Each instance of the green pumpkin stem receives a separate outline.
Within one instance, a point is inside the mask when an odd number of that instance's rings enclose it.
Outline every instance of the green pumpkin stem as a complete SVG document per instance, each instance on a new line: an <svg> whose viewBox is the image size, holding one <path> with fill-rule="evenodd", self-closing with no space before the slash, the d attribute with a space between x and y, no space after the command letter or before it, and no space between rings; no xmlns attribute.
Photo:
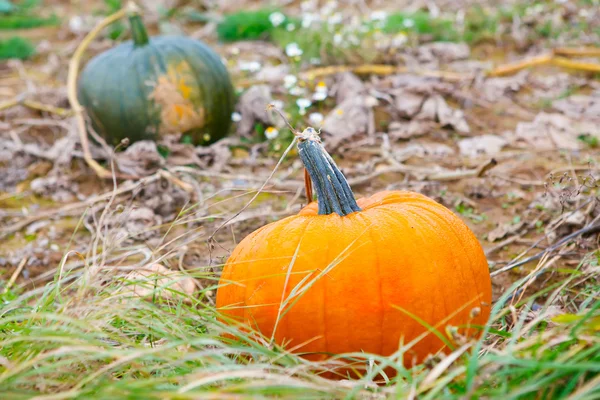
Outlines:
<svg viewBox="0 0 600 400"><path fill-rule="evenodd" d="M298 147L299 149L299 155L312 181L317 194L318 208L319 215L326 215L336 213L341 216L345 216L354 212L361 211L354 197L354 195L346 179L337 166L334 161L324 148L321 143L316 131L312 128L307 128L300 136Z"/></svg>
<svg viewBox="0 0 600 400"><path fill-rule="evenodd" d="M133 42L136 47L143 46L149 43L149 37L140 15L136 10L129 15L129 19L131 31Z"/></svg>

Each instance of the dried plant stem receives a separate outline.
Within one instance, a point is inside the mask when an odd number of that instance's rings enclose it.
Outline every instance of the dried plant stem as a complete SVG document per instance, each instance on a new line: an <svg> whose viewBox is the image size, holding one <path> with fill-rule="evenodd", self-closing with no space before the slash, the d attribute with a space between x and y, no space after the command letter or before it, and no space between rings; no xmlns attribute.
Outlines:
<svg viewBox="0 0 600 400"><path fill-rule="evenodd" d="M77 97L77 79L82 55L89 45L100 32L105 28L116 21L121 19L129 14L134 6L130 4L113 14L103 20L86 35L75 51L69 63L68 78L68 99L77 120L77 122L84 159L89 166L93 169L100 178L112 178L112 174L94 160L90 151L86 125L84 114L84 110Z"/></svg>
<svg viewBox="0 0 600 400"><path fill-rule="evenodd" d="M0 111L14 107L20 105L28 108L55 114L62 117L66 117L72 115L74 111L66 109L30 100L24 100L25 95L20 95L13 99L0 103Z"/></svg>

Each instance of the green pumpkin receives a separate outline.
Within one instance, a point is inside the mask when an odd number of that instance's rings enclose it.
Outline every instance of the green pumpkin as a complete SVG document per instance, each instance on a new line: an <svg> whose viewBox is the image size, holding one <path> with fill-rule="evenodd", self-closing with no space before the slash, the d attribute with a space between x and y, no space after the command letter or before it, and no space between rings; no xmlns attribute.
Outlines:
<svg viewBox="0 0 600 400"><path fill-rule="evenodd" d="M133 40L119 45L93 58L81 73L78 96L91 118L94 129L115 146L127 137L130 141L155 140L164 134L183 133L190 137L194 144L201 145L211 143L225 136L229 131L235 100L235 96L229 75L219 56L202 42L181 36L158 36L149 38L139 15L131 15L130 21Z"/></svg>

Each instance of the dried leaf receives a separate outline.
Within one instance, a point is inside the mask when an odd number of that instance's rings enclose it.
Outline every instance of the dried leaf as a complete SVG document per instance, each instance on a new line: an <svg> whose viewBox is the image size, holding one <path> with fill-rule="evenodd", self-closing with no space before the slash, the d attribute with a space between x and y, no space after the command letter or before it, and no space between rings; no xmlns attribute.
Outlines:
<svg viewBox="0 0 600 400"><path fill-rule="evenodd" d="M412 157L425 158L439 158L454 155L455 151L450 147L441 143L423 142L412 142L404 146L399 147L399 149L394 152L394 158L397 160L406 160Z"/></svg>
<svg viewBox="0 0 600 400"><path fill-rule="evenodd" d="M441 42L434 42L425 44L418 47L417 52L417 58L422 62L430 62L436 60L436 59L442 62L450 62L458 60L463 60L469 58L470 54L470 47L465 43Z"/></svg>
<svg viewBox="0 0 600 400"><path fill-rule="evenodd" d="M579 135L588 134L598 138L598 133L595 124L585 121L577 121L560 114L539 113L532 122L522 122L517 125L514 135L514 140L523 142L528 146L537 150L544 150L561 149L576 150L581 147L581 143L577 139Z"/></svg>
<svg viewBox="0 0 600 400"><path fill-rule="evenodd" d="M116 159L119 169L124 173L136 176L147 176L153 174L164 165L164 160L158 152L156 144L154 141L144 140L146 141L139 141L134 143L123 152L116 155Z"/></svg>
<svg viewBox="0 0 600 400"><path fill-rule="evenodd" d="M413 121L395 121L391 123L388 129L390 137L394 139L408 139L424 135L430 132L435 128L436 124L430 121L411 120Z"/></svg>
<svg viewBox="0 0 600 400"><path fill-rule="evenodd" d="M563 99L557 100L552 103L553 108L563 113L567 116L573 118L581 118L600 119L600 93L594 96L578 95L573 95Z"/></svg>
<svg viewBox="0 0 600 400"><path fill-rule="evenodd" d="M434 120L439 122L443 126L450 126L455 130L459 132L468 133L470 130L462 111L463 110L453 109L449 106L441 95L434 95L426 99L421 108L421 111L415 117L416 119L423 120Z"/></svg>
<svg viewBox="0 0 600 400"><path fill-rule="evenodd" d="M276 124L271 114L266 111L266 108L273 100L271 93L270 87L266 85L256 85L247 90L239 99L238 110L242 118L237 127L237 133L242 136L248 136L253 132L256 121L272 126Z"/></svg>
<svg viewBox="0 0 600 400"><path fill-rule="evenodd" d="M505 138L494 135L483 135L475 137L463 139L458 144L461 155L474 158L483 155L494 155L499 153L508 142Z"/></svg>
<svg viewBox="0 0 600 400"><path fill-rule="evenodd" d="M425 100L425 96L405 90L404 90L395 94L395 106L401 116L407 118L412 118L420 112L422 107Z"/></svg>
<svg viewBox="0 0 600 400"><path fill-rule="evenodd" d="M349 72L345 72L337 75L335 85L333 89L336 99L336 104L341 104L345 100L353 96L361 95L365 95L367 91L365 84L354 74Z"/></svg>
<svg viewBox="0 0 600 400"><path fill-rule="evenodd" d="M488 233L487 238L488 242L494 242L505 237L509 234L513 234L519 231L523 227L525 223L522 221L516 224L512 223L508 223L502 224L497 227L493 230Z"/></svg>
<svg viewBox="0 0 600 400"><path fill-rule="evenodd" d="M322 126L322 132L326 138L325 143L328 149L334 149L338 147L341 142L356 135L368 133L374 129L374 114L372 109L373 103L369 97L361 96L353 96L345 100L329 113L325 119Z"/></svg>
<svg viewBox="0 0 600 400"><path fill-rule="evenodd" d="M477 93L483 96L484 99L493 102L497 101L502 97L518 91L522 86L526 84L529 71L524 70L512 76L504 77L495 77L486 79L477 86Z"/></svg>

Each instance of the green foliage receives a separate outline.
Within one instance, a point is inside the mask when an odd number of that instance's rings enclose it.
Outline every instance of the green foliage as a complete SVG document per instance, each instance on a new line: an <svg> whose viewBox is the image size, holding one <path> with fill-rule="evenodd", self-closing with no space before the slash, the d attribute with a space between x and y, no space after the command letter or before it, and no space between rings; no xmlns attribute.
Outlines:
<svg viewBox="0 0 600 400"><path fill-rule="evenodd" d="M35 52L35 48L31 42L27 39L19 37L13 37L6 40L0 40L0 60L13 59L26 59L32 56Z"/></svg>
<svg viewBox="0 0 600 400"><path fill-rule="evenodd" d="M55 26L60 24L60 19L56 16L46 17L40 17L29 15L25 15L15 14L0 17L0 29L28 29L46 26Z"/></svg>
<svg viewBox="0 0 600 400"><path fill-rule="evenodd" d="M262 9L255 11L243 11L227 15L223 19L217 26L217 32L219 39L226 42L230 42L244 40L252 40L269 39L275 28L269 18L272 13L278 11L273 9ZM279 26L284 26L291 21L287 16Z"/></svg>
<svg viewBox="0 0 600 400"><path fill-rule="evenodd" d="M491 13L481 7L474 7L465 18L465 29L463 35L463 40L469 43L473 43L484 39L493 38L496 33L497 33L500 17L499 13Z"/></svg>
<svg viewBox="0 0 600 400"><path fill-rule="evenodd" d="M432 40L439 41L455 41L460 37L454 28L452 21L440 18L432 18L429 13L419 11L414 13L396 13L389 15L383 28L383 32L393 34L403 32L411 32L420 35L425 35L430 36Z"/></svg>
<svg viewBox="0 0 600 400"><path fill-rule="evenodd" d="M62 280L25 292L6 291L0 282L0 361L0 391L6 399L23 399L38 396L69 399L144 398L151 399L238 398L407 398L410 393L424 399L488 398L534 399L597 398L600 388L594 381L600 371L600 302L597 298L598 282L591 267L563 271L567 278L549 285L542 291L508 307L510 294L525 284L528 278L515 283L494 305L492 321L486 328L487 337L474 344L474 352L458 356L432 379L432 369L424 367L403 368L396 357L372 357L378 363L392 363L399 374L384 385L373 384L374 373L346 382L322 379L315 373L322 365L285 352L276 346L251 341L248 334L216 321L217 312L209 303L173 291L169 301L154 291L144 300L121 291L133 282L103 274L101 284L66 276ZM198 296L214 296L215 286L206 272L190 271L191 276L208 283ZM560 301L564 312L554 316L548 311L553 301ZM158 292L156 278L148 277L147 287ZM537 321L526 320L535 301ZM598 254L592 254L585 262L596 266ZM494 350L485 349L486 343L493 343ZM548 304L542 300L550 293Z"/></svg>
<svg viewBox="0 0 600 400"><path fill-rule="evenodd" d="M578 140L579 140L587 145L588 147L593 148L598 148L599 144L599 139L597 136L593 136L588 134L583 134L578 136Z"/></svg>

